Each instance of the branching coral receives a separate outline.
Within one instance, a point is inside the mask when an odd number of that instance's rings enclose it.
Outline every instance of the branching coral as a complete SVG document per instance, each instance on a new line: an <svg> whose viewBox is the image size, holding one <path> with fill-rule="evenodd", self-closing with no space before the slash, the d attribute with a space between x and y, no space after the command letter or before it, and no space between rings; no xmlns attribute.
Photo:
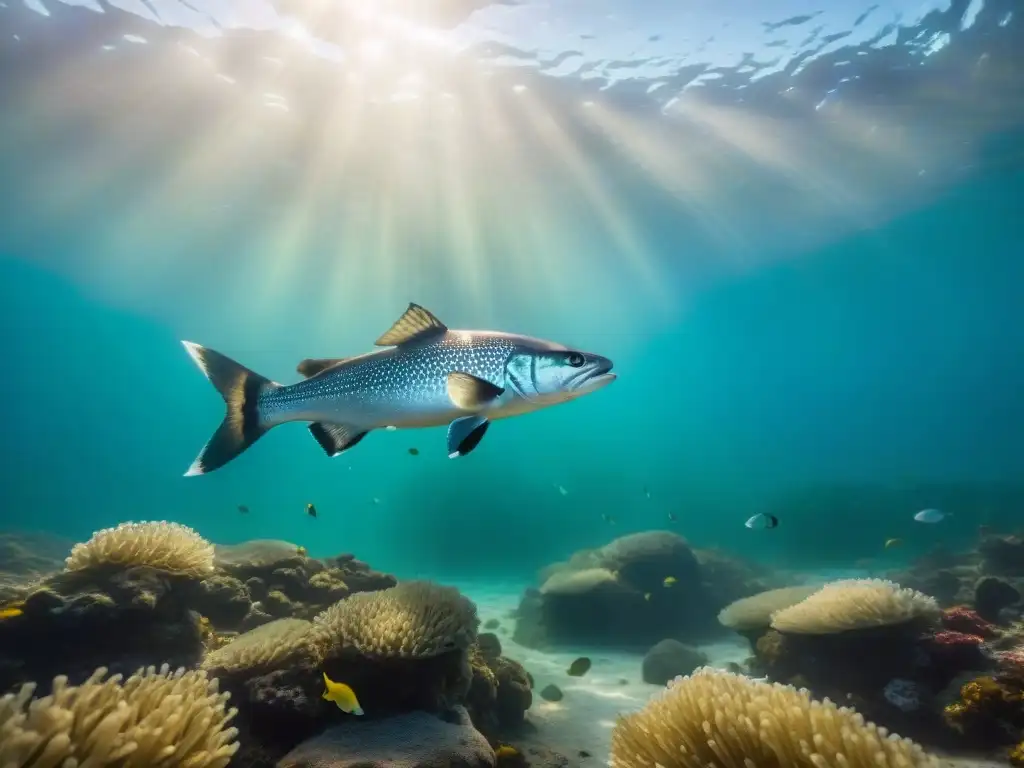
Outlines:
<svg viewBox="0 0 1024 768"><path fill-rule="evenodd" d="M301 619L283 618L261 626L240 635L222 647L207 654L202 663L203 669L230 673L280 668L297 659L307 660L314 666L320 662L319 648L310 622Z"/></svg>
<svg viewBox="0 0 1024 768"><path fill-rule="evenodd" d="M315 628L322 646L327 649L346 647L371 658L429 658L456 650L466 651L476 638L479 623L475 605L454 588L423 581L409 581L385 590L355 594L331 606L314 619Z"/></svg>
<svg viewBox="0 0 1024 768"><path fill-rule="evenodd" d="M639 712L619 720L612 734L611 768L735 768L828 768L832 766L847 768L918 768L938 766L938 762L911 741L889 734L850 709L838 708L828 700L814 702L807 692L788 686L758 682L743 676L704 667L688 677L676 679L661 696L656 696Z"/></svg>
<svg viewBox="0 0 1024 768"><path fill-rule="evenodd" d="M746 631L769 628L773 614L800 602L821 588L820 585L802 585L770 590L737 600L722 609L718 615L718 620L723 626L738 631Z"/></svg>
<svg viewBox="0 0 1024 768"><path fill-rule="evenodd" d="M782 632L798 634L833 634L845 631L903 624L913 621L937 622L941 613L934 599L912 589L904 588L890 581L874 579L851 579L829 583L802 601L772 615L772 628Z"/></svg>
<svg viewBox="0 0 1024 768"><path fill-rule="evenodd" d="M225 728L236 711L226 709L228 693L218 693L216 681L208 681L204 672L179 670L171 674L166 664L159 672L153 668L143 669L122 683L119 675L104 680L106 669L100 668L80 686L71 686L63 676L54 679L51 695L32 701L35 684L26 684L18 694L9 694L0 699L0 765L33 768L88 765L93 766L184 768L225 768L238 748L236 728Z"/></svg>
<svg viewBox="0 0 1024 768"><path fill-rule="evenodd" d="M191 528L172 522L142 522L138 523L123 523L114 528L97 531L87 542L74 545L65 563L66 571L76 571L113 566L129 567L147 566L172 573L200 578L214 571L214 547Z"/></svg>

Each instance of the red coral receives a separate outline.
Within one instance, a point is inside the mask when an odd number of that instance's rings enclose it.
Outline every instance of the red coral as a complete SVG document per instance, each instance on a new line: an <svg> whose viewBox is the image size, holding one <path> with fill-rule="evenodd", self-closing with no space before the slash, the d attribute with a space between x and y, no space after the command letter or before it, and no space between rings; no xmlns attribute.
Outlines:
<svg viewBox="0 0 1024 768"><path fill-rule="evenodd" d="M979 646L984 642L984 638L978 635L955 631L947 630L943 630L938 632L934 635L933 640L937 645L944 646Z"/></svg>
<svg viewBox="0 0 1024 768"><path fill-rule="evenodd" d="M991 638L997 635L994 625L981 618L976 611L962 605L947 609L942 612L942 624L945 629L982 638Z"/></svg>

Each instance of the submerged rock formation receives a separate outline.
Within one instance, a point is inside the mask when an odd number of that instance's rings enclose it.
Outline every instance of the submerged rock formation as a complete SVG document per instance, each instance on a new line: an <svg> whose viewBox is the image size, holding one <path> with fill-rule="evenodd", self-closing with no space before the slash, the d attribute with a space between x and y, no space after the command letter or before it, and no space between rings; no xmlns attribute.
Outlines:
<svg viewBox="0 0 1024 768"><path fill-rule="evenodd" d="M514 639L523 645L540 648L581 644L596 644L643 649L666 637L695 642L722 632L715 615L728 602L771 586L770 576L716 552L695 552L683 537L671 531L649 531L620 537L599 550L578 552L567 562L550 566L541 572L543 582L539 588L528 590L519 604Z"/></svg>

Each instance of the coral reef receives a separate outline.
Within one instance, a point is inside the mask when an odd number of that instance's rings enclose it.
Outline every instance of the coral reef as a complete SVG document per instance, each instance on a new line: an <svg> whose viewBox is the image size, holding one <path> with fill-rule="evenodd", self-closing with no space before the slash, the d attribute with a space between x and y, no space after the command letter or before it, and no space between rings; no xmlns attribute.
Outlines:
<svg viewBox="0 0 1024 768"><path fill-rule="evenodd" d="M58 559L50 561L49 573L14 583L0 628L0 687L25 686L0 704L0 742L0 763L21 765L33 759L125 763L176 766L269 766L306 739L314 739L290 757L300 762L313 753L335 764L357 759L348 747L353 727L372 724L349 716L340 723L338 706L322 698L325 675L354 688L377 733L391 734L381 747L401 746L394 738L427 717L440 740L419 753L435 764L494 766L492 744L521 725L532 702L532 678L521 665L501 655L501 644L493 633L479 636L476 606L454 588L423 581L398 582L348 555L318 561L287 541L256 541L217 548L186 527L168 522L118 525L73 548L62 570ZM34 680L55 678L53 695L30 703ZM171 675L166 664L158 675L152 665L167 663L184 668ZM344 754L332 756L326 743L341 744ZM477 745L467 751L455 744L468 739ZM121 676L144 668L121 685ZM237 730L223 727L234 716ZM237 709L224 709L228 696Z"/></svg>
<svg viewBox="0 0 1024 768"><path fill-rule="evenodd" d="M108 567L58 573L19 588L16 598L20 614L0 622L0 691L32 680L46 680L65 673L74 683L83 680L97 667L108 667L114 673L128 675L140 668L167 663L174 667L195 667L205 650L197 615L190 610L188 597L196 582L191 578L144 566L119 568Z"/></svg>
<svg viewBox="0 0 1024 768"><path fill-rule="evenodd" d="M541 648L579 644L645 648L666 637L697 643L723 631L715 618L720 609L736 599L774 586L767 572L747 566L716 551L694 551L684 538L673 532L654 530L623 536L596 550L576 552L566 563L555 564L540 571L540 588L526 591L517 611L514 639L525 646Z"/></svg>
<svg viewBox="0 0 1024 768"><path fill-rule="evenodd" d="M933 596L942 607L964 604L971 605L990 621L997 622L1020 617L1024 608L1021 598L1024 593L1024 539L1017 535L998 534L986 531L981 533L974 548L959 552L937 549L920 558L907 569L888 574L888 578ZM1009 610L1006 618L1000 615Z"/></svg>
<svg viewBox="0 0 1024 768"><path fill-rule="evenodd" d="M172 674L166 665L158 671L151 667L137 672L122 683L118 675L105 679L108 670L99 668L79 686L68 685L66 676L55 677L50 695L34 700L35 683L26 683L17 694L9 694L0 699L0 766L152 765L187 768L224 768L238 749L237 730L226 726L237 712L225 708L229 695L218 693L217 681L209 681L204 672L178 670Z"/></svg>
<svg viewBox="0 0 1024 768"><path fill-rule="evenodd" d="M232 633L256 627L279 618L311 618L342 597L365 589L382 589L396 584L394 577L374 571L348 554L320 561L300 554L298 546L284 542L257 541L229 547L215 547L189 528L173 523L127 523L97 533L86 543L74 545L63 570L11 586L4 597L18 606L21 613L0 623L0 689L65 673L73 681L80 681L101 665L126 676L139 668L167 663L174 667L194 667L207 649L220 647Z"/></svg>
<svg viewBox="0 0 1024 768"><path fill-rule="evenodd" d="M236 545L217 546L215 560L217 572L199 583L199 593L192 600L194 608L209 619L217 631L235 631L251 629L276 618L289 617L312 619L322 611L348 595L385 589L398 583L393 576L377 572L348 553L323 560L307 557L296 544L273 540L256 540Z"/></svg>
<svg viewBox="0 0 1024 768"><path fill-rule="evenodd" d="M946 723L963 737L966 743L979 748L990 748L994 745L1010 746L1024 739L1024 692L1019 683L992 676L980 676L960 684L957 698L945 706L943 713Z"/></svg>
<svg viewBox="0 0 1024 768"><path fill-rule="evenodd" d="M987 643L996 636L996 628L962 605L941 612L933 598L885 580L845 580L826 584L805 599L771 614L771 628L755 640L751 669L778 681L809 689L815 697L851 702L867 717L930 744L951 748L964 747L964 742L942 714L947 688L963 675L977 676L994 664ZM746 624L726 613L726 618L740 626L751 626L756 617ZM746 618L752 611L737 613Z"/></svg>
<svg viewBox="0 0 1024 768"><path fill-rule="evenodd" d="M663 694L652 699L640 712L620 719L613 730L611 768L685 768L765 766L813 767L844 766L938 767L938 761L911 741L893 736L849 709L837 707L829 701L813 701L807 692L778 684L762 683L727 672L704 668L671 684Z"/></svg>
<svg viewBox="0 0 1024 768"><path fill-rule="evenodd" d="M503 734L513 733L524 721L526 712L533 704L533 680L527 671L517 662L502 656L502 649L497 636L484 632L470 649L470 660L472 671L472 680L466 699L466 705L477 728L493 741Z"/></svg>

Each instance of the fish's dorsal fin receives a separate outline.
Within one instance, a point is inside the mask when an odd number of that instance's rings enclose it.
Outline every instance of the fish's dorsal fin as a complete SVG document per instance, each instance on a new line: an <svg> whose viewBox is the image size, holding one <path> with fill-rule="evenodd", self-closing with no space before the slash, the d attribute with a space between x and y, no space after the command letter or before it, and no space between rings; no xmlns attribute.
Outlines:
<svg viewBox="0 0 1024 768"><path fill-rule="evenodd" d="M448 331L448 327L428 310L414 303L410 303L407 309L388 331L376 340L375 346L397 346L414 341L418 341L442 334Z"/></svg>
<svg viewBox="0 0 1024 768"><path fill-rule="evenodd" d="M320 373L341 363L345 362L352 358L337 358L333 359L327 358L309 358L301 361L296 368L297 372L306 378L310 378Z"/></svg>

